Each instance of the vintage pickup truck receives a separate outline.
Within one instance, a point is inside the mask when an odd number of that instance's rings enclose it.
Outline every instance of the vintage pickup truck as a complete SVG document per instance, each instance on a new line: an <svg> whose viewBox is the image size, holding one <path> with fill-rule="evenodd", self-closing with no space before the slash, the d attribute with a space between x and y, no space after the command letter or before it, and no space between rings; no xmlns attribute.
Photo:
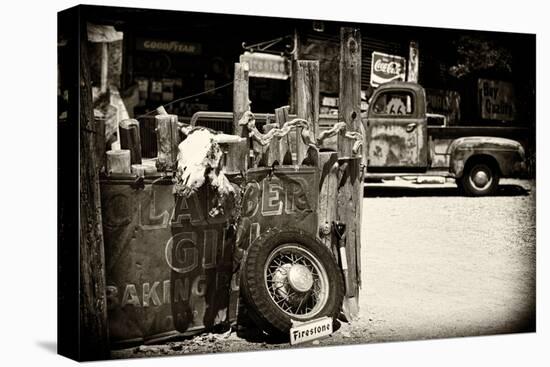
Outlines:
<svg viewBox="0 0 550 367"><path fill-rule="evenodd" d="M509 138L521 135L521 130L508 127L447 126L444 117L426 113L426 98L424 89L416 83L402 82L392 82L380 86L373 94L363 124L367 148L366 153L367 167L365 180L380 179L401 176L419 177L424 176L440 176L454 178L460 190L468 195L479 196L494 194L501 177L514 177L522 175L526 168L525 152L520 142Z"/></svg>
<svg viewBox="0 0 550 367"><path fill-rule="evenodd" d="M372 96L366 113L362 116L366 166L365 181L391 179L396 177L417 178L437 176L454 179L460 191L466 195L477 196L491 195L497 190L500 177L518 177L524 174L526 169L526 155L522 144L527 142L526 128L503 126L482 126L478 124L454 126L448 126L444 116L427 113L427 105L425 91L419 84L407 82L392 82L379 86ZM186 122L194 126L205 126L231 134L233 113L229 112L200 111L194 114L192 118ZM337 116L320 114L319 119L320 132L331 129L338 120ZM267 123L274 122L274 115L266 113L255 113L257 123L260 128ZM325 140L323 148L336 150L336 136ZM152 150L151 157L157 153ZM288 117L295 118L295 114Z"/></svg>

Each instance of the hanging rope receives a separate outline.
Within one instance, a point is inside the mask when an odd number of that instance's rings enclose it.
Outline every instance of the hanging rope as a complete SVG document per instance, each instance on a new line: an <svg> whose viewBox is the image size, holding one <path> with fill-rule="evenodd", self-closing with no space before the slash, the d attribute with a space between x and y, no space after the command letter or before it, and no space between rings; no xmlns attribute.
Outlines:
<svg viewBox="0 0 550 367"><path fill-rule="evenodd" d="M206 94L210 93L217 90L227 87L233 84L233 80L220 86L201 92L174 100L166 104L159 106L164 108L173 104L179 102L193 98ZM137 117L134 119L138 119L149 115L156 112L156 110L152 110L148 112Z"/></svg>

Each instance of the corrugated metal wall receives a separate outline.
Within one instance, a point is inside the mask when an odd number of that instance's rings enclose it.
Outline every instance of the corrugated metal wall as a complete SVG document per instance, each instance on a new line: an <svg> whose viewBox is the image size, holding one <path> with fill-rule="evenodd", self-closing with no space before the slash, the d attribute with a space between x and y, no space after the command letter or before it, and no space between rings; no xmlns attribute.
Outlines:
<svg viewBox="0 0 550 367"><path fill-rule="evenodd" d="M339 64L338 57L335 61L332 56L335 49L337 57L339 53L339 34L333 34L326 32L308 32L300 36L301 42L300 57L315 59L318 56L322 65L320 65L321 77L321 85L325 78L335 79L336 83L335 87L330 88L332 93L338 93L338 72ZM404 57L408 59L408 42L389 41L378 38L368 37L362 30L362 57L361 80L361 87L364 91L370 85L371 69L372 52L376 51L388 54ZM326 55L315 55L311 46L312 43L324 43ZM334 84L330 81L327 81L329 85ZM330 74L326 74L330 69Z"/></svg>
<svg viewBox="0 0 550 367"><path fill-rule="evenodd" d="M408 43L405 44L393 41L389 41L368 37L362 34L362 60L361 81L362 89L365 89L370 86L371 70L372 52L375 51L398 56L404 57L408 60Z"/></svg>

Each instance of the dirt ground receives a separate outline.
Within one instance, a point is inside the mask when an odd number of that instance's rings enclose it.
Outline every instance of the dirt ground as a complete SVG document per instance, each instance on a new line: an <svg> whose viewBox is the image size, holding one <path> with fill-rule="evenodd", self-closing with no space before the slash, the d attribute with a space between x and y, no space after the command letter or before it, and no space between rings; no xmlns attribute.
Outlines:
<svg viewBox="0 0 550 367"><path fill-rule="evenodd" d="M386 184L369 184L365 190L362 235L362 288L360 296L361 315L359 320L351 324L342 323L340 328L332 335L322 340L305 343L299 347L468 336L529 331L534 331L536 258L535 237L535 182L525 180L503 180L497 195L493 197L473 198L458 196L454 184L420 185L397 182ZM121 358L219 352L229 352L289 348L289 344L270 342L263 338L242 338L233 331L218 334L208 333L186 340L159 345L144 346L113 351L112 358Z"/></svg>

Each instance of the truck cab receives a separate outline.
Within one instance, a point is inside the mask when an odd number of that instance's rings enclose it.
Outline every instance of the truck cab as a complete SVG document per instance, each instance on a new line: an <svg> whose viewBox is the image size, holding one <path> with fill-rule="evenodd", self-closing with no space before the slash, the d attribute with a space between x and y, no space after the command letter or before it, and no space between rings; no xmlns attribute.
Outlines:
<svg viewBox="0 0 550 367"><path fill-rule="evenodd" d="M419 84L407 82L391 82L380 86L374 93L370 102L366 117L363 121L365 130L367 170L366 179L387 178L399 176L440 176L454 178L459 188L466 194L474 196L490 195L496 191L500 177L515 177L521 175L526 167L524 149L518 141L503 137L503 128L486 128L474 126L449 127L445 126L430 127L430 117L426 111L426 99L425 90Z"/></svg>

